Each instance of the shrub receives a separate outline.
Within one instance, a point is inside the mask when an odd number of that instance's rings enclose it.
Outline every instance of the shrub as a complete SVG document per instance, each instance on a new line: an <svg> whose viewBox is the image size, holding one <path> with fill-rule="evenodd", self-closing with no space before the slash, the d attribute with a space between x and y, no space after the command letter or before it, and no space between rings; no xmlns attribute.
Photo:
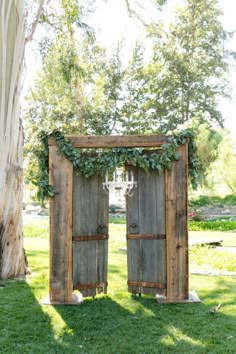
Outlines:
<svg viewBox="0 0 236 354"><path fill-rule="evenodd" d="M210 206L215 206L232 205L236 205L236 195L228 195L222 198L218 196L210 196L200 195L197 199L193 199L189 201L189 206L191 207Z"/></svg>
<svg viewBox="0 0 236 354"><path fill-rule="evenodd" d="M189 220L196 221L200 221L204 220L204 218L201 211L197 209L196 210L188 214L188 216Z"/></svg>
<svg viewBox="0 0 236 354"><path fill-rule="evenodd" d="M189 221L188 226L189 231L201 231L208 230L221 231L225 231L236 230L236 221Z"/></svg>

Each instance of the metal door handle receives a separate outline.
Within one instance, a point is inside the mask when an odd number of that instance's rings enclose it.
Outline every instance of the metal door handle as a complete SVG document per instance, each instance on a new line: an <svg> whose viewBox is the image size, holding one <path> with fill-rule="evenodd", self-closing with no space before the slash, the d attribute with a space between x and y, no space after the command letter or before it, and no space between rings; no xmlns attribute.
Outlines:
<svg viewBox="0 0 236 354"><path fill-rule="evenodd" d="M130 234L134 233L138 233L139 231L139 226L136 224L134 223L130 225L128 229L129 229L129 233L132 233Z"/></svg>
<svg viewBox="0 0 236 354"><path fill-rule="evenodd" d="M103 224L99 224L99 226L97 228L97 233L100 234L108 234L108 230L107 225Z"/></svg>

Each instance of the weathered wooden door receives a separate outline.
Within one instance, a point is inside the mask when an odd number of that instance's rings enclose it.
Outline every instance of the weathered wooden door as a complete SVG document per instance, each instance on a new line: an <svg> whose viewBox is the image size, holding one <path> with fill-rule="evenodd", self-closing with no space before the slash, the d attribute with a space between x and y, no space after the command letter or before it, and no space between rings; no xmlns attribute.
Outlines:
<svg viewBox="0 0 236 354"><path fill-rule="evenodd" d="M127 219L127 246L128 268L128 291L134 294L138 293L151 294L165 294L166 284L166 249L165 204L165 181L164 174L160 175L154 171L150 171L146 173L143 169L137 168L132 168L134 175L134 179L137 180L137 189L132 197L126 197Z"/></svg>
<svg viewBox="0 0 236 354"><path fill-rule="evenodd" d="M74 171L73 180L73 228L72 232L73 238L73 289L80 290L83 296L94 296L98 293L102 292L106 293L107 285L108 240L108 221L109 199L108 195L102 190L102 177L96 176L89 178L78 176Z"/></svg>

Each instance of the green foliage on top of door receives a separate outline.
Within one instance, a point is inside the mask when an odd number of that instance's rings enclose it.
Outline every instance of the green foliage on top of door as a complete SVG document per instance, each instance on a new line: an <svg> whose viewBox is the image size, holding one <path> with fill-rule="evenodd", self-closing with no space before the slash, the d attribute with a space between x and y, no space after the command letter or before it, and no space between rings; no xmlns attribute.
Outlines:
<svg viewBox="0 0 236 354"><path fill-rule="evenodd" d="M54 196L54 190L48 183L49 169L48 160L49 156L48 145L48 140L50 137L55 139L57 143L59 151L65 155L71 162L73 166L79 173L87 178L95 174L102 175L113 172L117 166L123 166L128 165L137 166L147 171L150 169L158 171L161 175L164 169L171 169L172 162L178 159L177 147L188 142L189 158L189 177L194 188L196 188L199 179L201 167L197 157L197 151L194 139L195 135L192 130L186 130L176 135L169 136L168 143L162 145L161 153L152 152L148 153L142 148L129 148L125 147L108 149L91 149L87 150L74 148L60 131L56 130L50 132L41 132L40 135L41 146L35 152L38 159L38 172L31 177L31 181L38 187L38 197L42 202L45 198Z"/></svg>

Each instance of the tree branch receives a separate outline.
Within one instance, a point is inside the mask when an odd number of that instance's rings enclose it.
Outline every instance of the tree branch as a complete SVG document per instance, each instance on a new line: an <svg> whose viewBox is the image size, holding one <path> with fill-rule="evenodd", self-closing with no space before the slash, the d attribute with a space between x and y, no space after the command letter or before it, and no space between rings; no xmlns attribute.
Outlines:
<svg viewBox="0 0 236 354"><path fill-rule="evenodd" d="M41 0L41 2L37 11L35 20L34 21L32 24L32 28L30 34L26 37L25 41L25 45L26 44L33 39L34 34L38 23L46 0ZM48 0L47 2L47 6L48 5L51 0Z"/></svg>
<svg viewBox="0 0 236 354"><path fill-rule="evenodd" d="M146 28L147 24L139 14L132 8L130 4L130 0L125 0L125 2L129 16L132 18L135 18L136 17ZM141 8L142 6L136 2L136 4L138 4Z"/></svg>
<svg viewBox="0 0 236 354"><path fill-rule="evenodd" d="M49 16L50 16L49 14L46 18L45 16L45 21L48 25L57 30L61 29L60 28L60 27L52 23L54 22L50 21Z"/></svg>

